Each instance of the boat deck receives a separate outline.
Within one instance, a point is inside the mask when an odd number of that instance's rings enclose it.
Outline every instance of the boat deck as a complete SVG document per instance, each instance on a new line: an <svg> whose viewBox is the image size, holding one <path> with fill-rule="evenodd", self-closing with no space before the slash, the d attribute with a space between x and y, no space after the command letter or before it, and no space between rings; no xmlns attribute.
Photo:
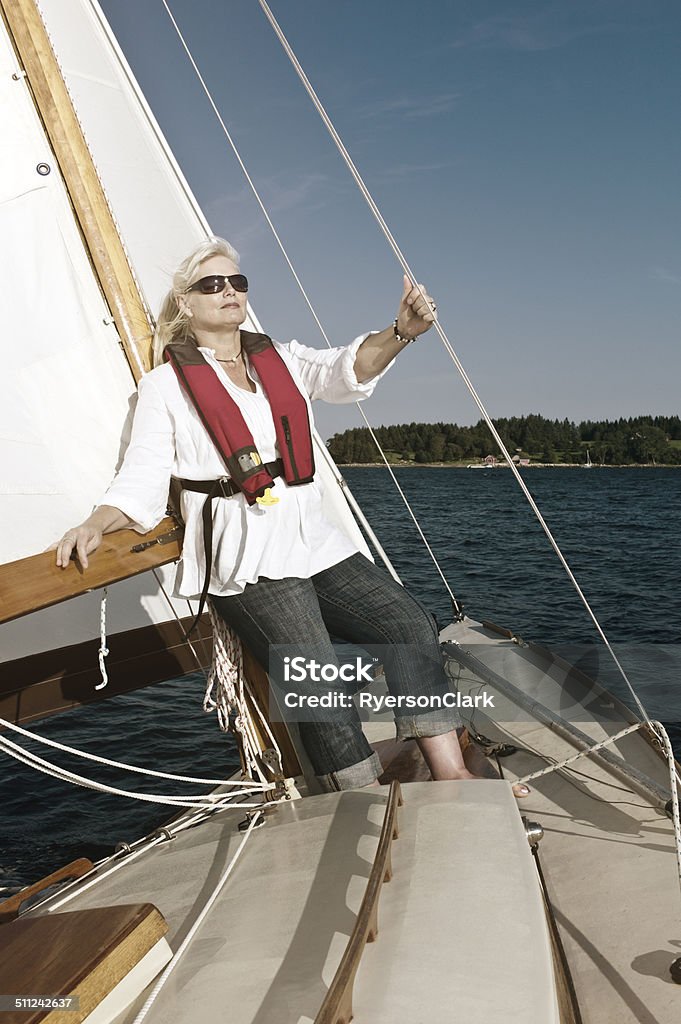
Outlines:
<svg viewBox="0 0 681 1024"><path fill-rule="evenodd" d="M670 1024L681 1020L681 986L673 982L668 967L681 953L681 904L672 825L659 802L654 803L639 785L588 756L568 768L531 781L532 795L520 801L523 813L542 824L545 834L539 848L542 868L572 975L584 1024ZM550 712L561 711L563 718L596 742L628 725L623 707L573 675L566 678L559 663L549 664L542 650L518 647L510 640L494 640L489 632L474 624L452 626L443 632L491 669L512 681ZM516 708L513 721L493 720L476 711L476 729L493 740L516 744L519 752L499 760L505 775L516 779L576 754L576 744ZM666 764L639 731L609 746L625 768L634 767L668 795L670 783ZM461 691L475 692L481 681L467 664L462 671ZM583 704L589 705L589 717L583 713Z"/></svg>
<svg viewBox="0 0 681 1024"><path fill-rule="evenodd" d="M557 1024L549 941L530 851L510 787L496 780L473 785L462 783L414 783L403 786L404 804L400 811L400 835L392 847L394 878L381 889L378 939L366 947L355 986L355 1020L377 1024L419 1020L425 1006L429 1022L450 1024L454 1010L469 1021L500 1020L521 1024L529 1019ZM371 866L385 808L384 789L317 796L280 806L251 837L233 875L146 1018L150 1022L228 1021L232 1024L277 1024L312 1021L320 1007L352 929ZM244 812L223 814L142 856L123 871L113 874L61 910L148 901L157 905L170 925L168 940L176 950L242 838L236 827ZM487 943L490 929L504 933L506 952L496 963L480 956L479 949ZM145 998L117 1018L118 1024L131 1021ZM505 834L514 856L492 840Z"/></svg>
<svg viewBox="0 0 681 1024"><path fill-rule="evenodd" d="M411 782L405 786L399 838L392 845L394 877L381 891L378 940L366 947L355 984L354 1017L358 1024L466 1020L472 1024L500 1020L546 1024L578 1018L558 1017L548 933L536 872L519 814L539 823L546 832L538 850L555 918L567 956L584 1024L676 1024L681 1018L681 986L673 984L668 967L681 953L681 908L672 827L663 807L669 784L665 762L639 731L608 747L610 760L592 755L532 782L531 796L516 803L506 782ZM352 929L373 861L385 805L385 789L312 796L280 805L250 837L243 857L146 1020L183 1024L219 1020L235 1024L301 1024L315 1019ZM626 709L539 648L520 646L470 622L447 627L442 639L456 642L454 670L460 694L486 691L499 697L495 717L474 711L470 725L496 742L513 742L518 752L499 760L507 779L517 778L574 754L584 739L599 740L618 731L628 721ZM168 921L170 946L177 950L238 847L244 808L223 812L136 858L62 906L43 904L34 914L128 903L155 903ZM373 720L366 727L370 739L390 749L391 722ZM115 1020L131 1024L145 995ZM409 772L420 766L412 755L400 759ZM414 755L416 744L401 744L402 751ZM488 767L475 746L471 754Z"/></svg>

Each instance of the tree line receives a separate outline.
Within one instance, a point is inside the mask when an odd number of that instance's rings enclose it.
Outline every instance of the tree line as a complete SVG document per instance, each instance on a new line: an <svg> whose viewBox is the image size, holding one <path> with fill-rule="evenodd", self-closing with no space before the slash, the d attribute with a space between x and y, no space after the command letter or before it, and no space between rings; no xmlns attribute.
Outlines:
<svg viewBox="0 0 681 1024"><path fill-rule="evenodd" d="M618 420L586 421L576 424L568 420L551 420L538 415L531 415L494 420L495 426L512 456L534 462L561 464L578 464L586 462L587 450L593 463L604 465L633 464L681 465L681 419L677 416L643 416ZM463 463L480 461L491 455L499 457L500 453L483 419L468 428L445 423L414 423L375 428L375 435L391 462L440 463ZM382 461L367 428L354 428L333 436L326 444L336 463L377 463Z"/></svg>

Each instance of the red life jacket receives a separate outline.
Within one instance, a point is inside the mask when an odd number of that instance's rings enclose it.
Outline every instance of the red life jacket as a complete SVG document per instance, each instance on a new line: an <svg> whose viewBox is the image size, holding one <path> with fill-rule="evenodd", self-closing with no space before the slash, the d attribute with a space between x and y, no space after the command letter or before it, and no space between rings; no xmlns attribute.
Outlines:
<svg viewBox="0 0 681 1024"><path fill-rule="evenodd" d="M187 394L223 460L232 480L244 494L249 504L254 504L257 497L262 496L266 488L274 486L274 479L261 458L241 411L193 340L187 338L186 342L169 344L164 351L164 359L172 365L183 391ZM284 361L268 336L241 330L241 346L258 374L271 408L285 479L290 486L312 482L315 470L312 439L307 404Z"/></svg>

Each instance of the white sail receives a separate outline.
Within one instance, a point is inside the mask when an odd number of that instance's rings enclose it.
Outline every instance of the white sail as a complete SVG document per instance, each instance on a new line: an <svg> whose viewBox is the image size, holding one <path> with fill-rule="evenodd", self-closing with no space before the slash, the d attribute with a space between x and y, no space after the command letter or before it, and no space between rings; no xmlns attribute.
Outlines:
<svg viewBox="0 0 681 1024"><path fill-rule="evenodd" d="M134 380L120 352L119 340L86 255L63 183L23 78L17 75L17 59L3 28L0 38L0 123L4 143L0 158L0 292L3 315L2 360L5 371L0 378L0 449L3 529L0 533L0 562L6 562L43 550L68 524L88 513L94 493L102 492L119 455L121 429L128 411Z"/></svg>

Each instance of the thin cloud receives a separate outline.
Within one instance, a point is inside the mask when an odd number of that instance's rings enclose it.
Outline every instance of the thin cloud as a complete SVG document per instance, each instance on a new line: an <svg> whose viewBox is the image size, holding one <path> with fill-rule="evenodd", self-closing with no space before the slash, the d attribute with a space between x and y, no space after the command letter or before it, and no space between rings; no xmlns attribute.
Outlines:
<svg viewBox="0 0 681 1024"><path fill-rule="evenodd" d="M406 179L415 179L422 175L441 171L449 168L454 165L452 161L392 164L371 175L373 183L388 183Z"/></svg>
<svg viewBox="0 0 681 1024"><path fill-rule="evenodd" d="M293 211L303 208L309 213L323 208L338 191L338 184L320 173L309 173L290 178L268 176L256 181L256 185L263 201L264 205L276 228L281 220ZM243 245L261 237L270 230L252 192L247 185L239 190L217 196L207 204L206 213L212 226L228 225L231 236Z"/></svg>
<svg viewBox="0 0 681 1024"><path fill-rule="evenodd" d="M461 93L456 92L452 93L444 93L428 97L417 98L410 96L391 98L368 105L358 115L363 118L375 118L384 117L395 114L408 119L416 119L434 117L449 112L454 109L461 97Z"/></svg>
<svg viewBox="0 0 681 1024"><path fill-rule="evenodd" d="M650 268L650 277L654 280L666 283L675 284L681 284L681 276L670 271L666 268L661 266L655 266Z"/></svg>
<svg viewBox="0 0 681 1024"><path fill-rule="evenodd" d="M595 20L599 6L582 8L574 7L552 6L531 14L524 15L514 14L495 15L477 22L450 43L450 47L457 48L512 50L532 52L560 48L579 38L587 36L623 31L626 27L609 19L600 23Z"/></svg>

